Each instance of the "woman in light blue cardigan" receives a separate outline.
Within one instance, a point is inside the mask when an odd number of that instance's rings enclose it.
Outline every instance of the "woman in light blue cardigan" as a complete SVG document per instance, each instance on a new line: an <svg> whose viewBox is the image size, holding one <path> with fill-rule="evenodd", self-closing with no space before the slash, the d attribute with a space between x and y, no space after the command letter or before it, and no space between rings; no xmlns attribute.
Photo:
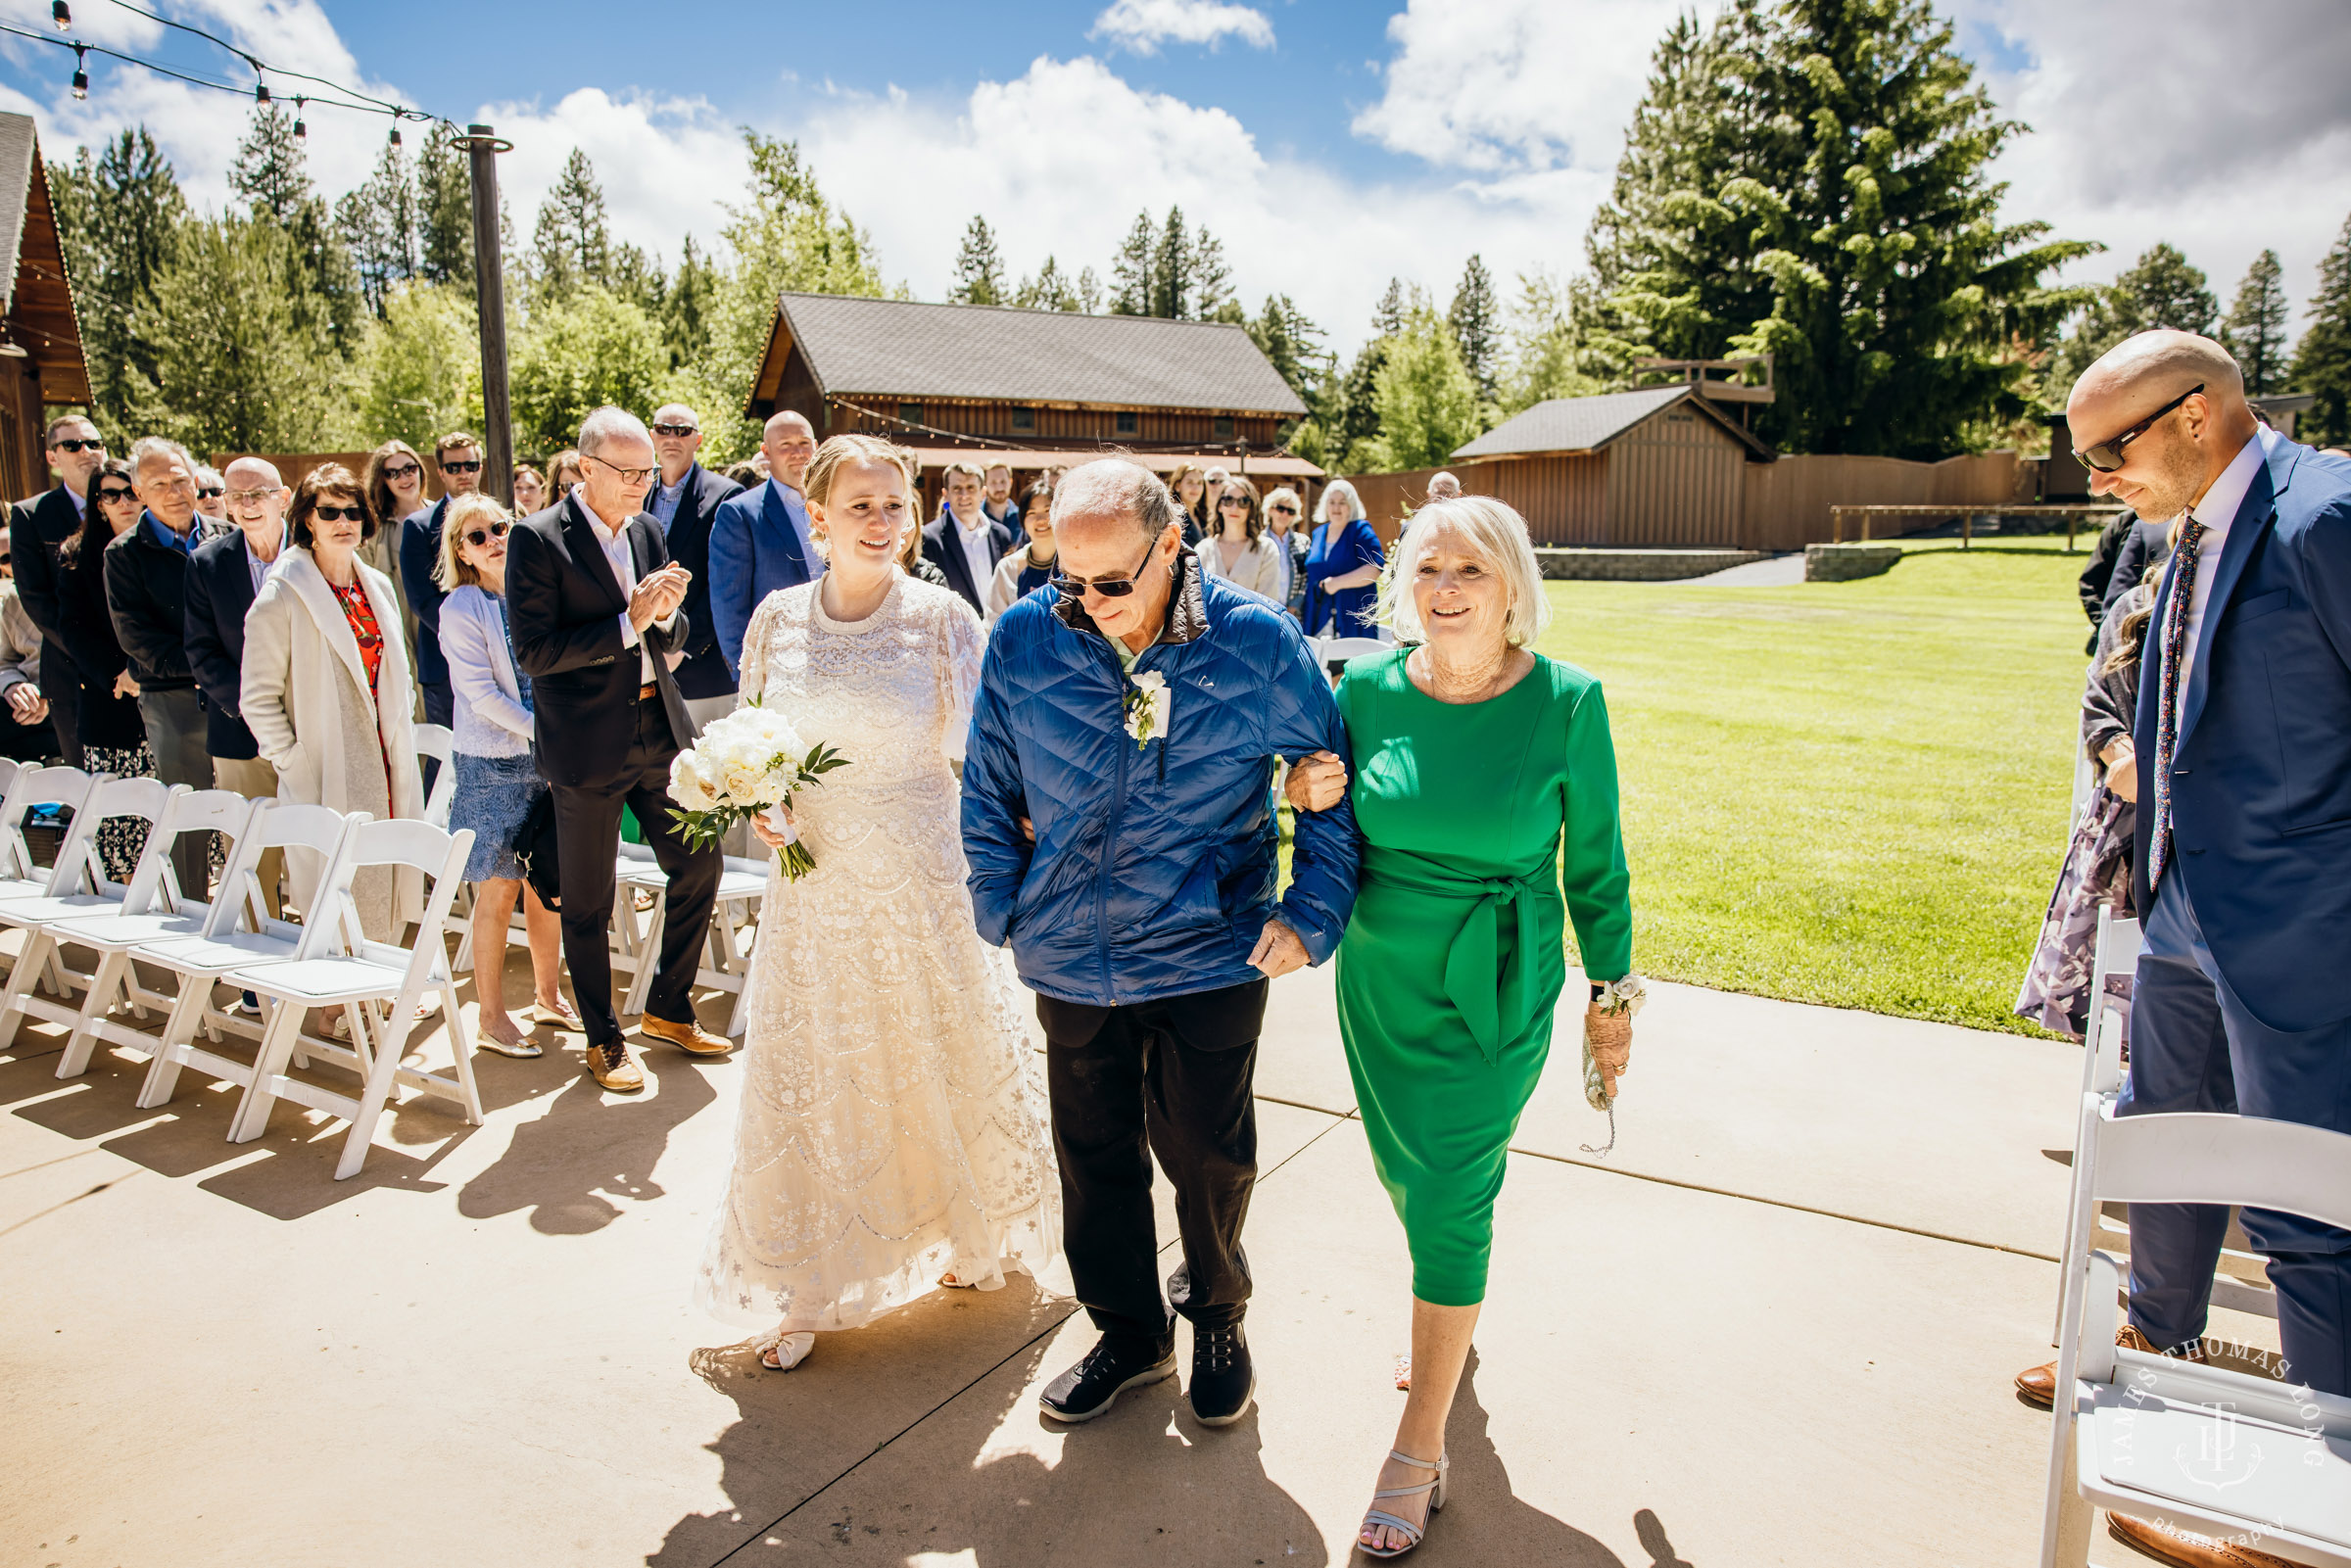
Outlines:
<svg viewBox="0 0 2351 1568"><path fill-rule="evenodd" d="M517 833L538 798L548 792L532 754L533 721L529 681L514 667L503 590L510 516L494 498L478 494L455 500L446 515L434 576L448 594L440 617L441 646L450 666L454 699L454 785L450 830L471 829L476 835L464 877L476 884L472 940L479 1039L490 1049L514 1057L540 1057L542 1050L507 1013L503 985L508 925L518 896L523 898L535 991L530 1022L576 1029L580 1020L560 992L559 918L525 883L515 850Z"/></svg>

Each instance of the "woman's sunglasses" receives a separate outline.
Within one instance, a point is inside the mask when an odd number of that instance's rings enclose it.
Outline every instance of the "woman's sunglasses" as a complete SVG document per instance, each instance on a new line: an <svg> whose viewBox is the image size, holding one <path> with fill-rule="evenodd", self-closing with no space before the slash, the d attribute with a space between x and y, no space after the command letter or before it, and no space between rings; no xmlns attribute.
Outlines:
<svg viewBox="0 0 2351 1568"><path fill-rule="evenodd" d="M2116 472L2125 462L2124 450L2150 429L2154 423L2182 405L2188 398L2203 393L2206 384L2198 383L2111 440L2076 451L2075 455L2089 468L2100 473Z"/></svg>
<svg viewBox="0 0 2351 1568"><path fill-rule="evenodd" d="M413 463L397 465L386 465L381 470L381 474L387 479L397 482L405 481L421 473L420 465Z"/></svg>
<svg viewBox="0 0 2351 1568"><path fill-rule="evenodd" d="M485 546L492 539L504 539L509 532L510 524L502 520L489 525L485 528L476 528L468 531L464 537L466 543L476 547Z"/></svg>
<svg viewBox="0 0 2351 1568"><path fill-rule="evenodd" d="M357 522L363 522L366 514L362 505L340 506L329 504L319 504L314 507L312 515L317 519L327 521L347 520Z"/></svg>
<svg viewBox="0 0 2351 1568"><path fill-rule="evenodd" d="M133 499L135 492L131 489L100 486L95 493L101 504L118 504Z"/></svg>
<svg viewBox="0 0 2351 1568"><path fill-rule="evenodd" d="M1239 497L1224 497L1220 499L1219 504L1220 508L1231 508L1246 509L1248 505L1246 499Z"/></svg>

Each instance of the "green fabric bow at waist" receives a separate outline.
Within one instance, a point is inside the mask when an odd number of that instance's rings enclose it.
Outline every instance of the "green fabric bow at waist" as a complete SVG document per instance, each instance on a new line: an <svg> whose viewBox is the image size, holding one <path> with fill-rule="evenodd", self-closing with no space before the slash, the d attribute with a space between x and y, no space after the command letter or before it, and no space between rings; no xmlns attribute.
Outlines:
<svg viewBox="0 0 2351 1568"><path fill-rule="evenodd" d="M1445 996L1457 1007L1488 1065L1497 1065L1501 1043L1521 1034L1533 1020L1535 1007L1530 980L1532 962L1540 937L1538 901L1544 895L1558 896L1556 869L1548 862L1518 878L1477 878L1452 871L1422 855L1366 844L1360 873L1363 881L1383 883L1411 893L1474 901L1451 943L1444 972ZM1510 906L1515 907L1516 953L1507 974L1501 971L1500 923Z"/></svg>

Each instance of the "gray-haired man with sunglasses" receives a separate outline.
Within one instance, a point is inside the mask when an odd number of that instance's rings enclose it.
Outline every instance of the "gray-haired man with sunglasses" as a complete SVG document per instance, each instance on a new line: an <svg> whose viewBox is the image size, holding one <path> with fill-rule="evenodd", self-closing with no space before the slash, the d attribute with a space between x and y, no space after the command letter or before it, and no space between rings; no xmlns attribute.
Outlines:
<svg viewBox="0 0 2351 1568"><path fill-rule="evenodd" d="M1267 600L1209 576L1182 542L1184 514L1155 473L1115 457L1071 470L1052 497L1057 571L1051 586L1016 602L994 623L967 744L962 820L976 918L983 938L1011 946L1021 977L1037 993L1073 1278L1103 1339L1040 1396L1050 1417L1076 1423L1103 1413L1123 1391L1176 1373L1173 1308L1194 1325L1190 1403L1204 1425L1226 1426L1246 1413L1256 1382L1242 1323L1252 1284L1239 1237L1257 1168L1252 1073L1271 979L1330 956L1354 907L1359 840L1347 803L1298 816L1290 887L1276 899L1275 762L1349 750L1332 691L1292 619ZM1154 1154L1175 1187L1183 1259L1162 1298L1150 1189Z"/></svg>
<svg viewBox="0 0 2351 1568"><path fill-rule="evenodd" d="M2069 400L2068 419L2096 494L2117 496L2144 519L2177 519L2181 531L2148 625L2134 737L2138 776L2134 900L2143 927L2133 999L2131 1070L2118 1115L2216 1111L2351 1131L2351 465L2264 430L2246 404L2238 366L2218 343L2182 331L2156 331L2130 338L2084 372ZM2240 1219L2256 1250L2268 1255L2284 1356L2294 1380L2334 1396L2351 1395L2351 1233L2282 1212L2246 1208ZM2192 1350L2203 1331L2229 1212L2222 1207L2132 1205L2131 1305L2122 1342L2141 1351ZM2194 1565L2276 1561L2257 1551L2206 1555L2150 1526L2118 1517L2115 1532L2169 1561Z"/></svg>

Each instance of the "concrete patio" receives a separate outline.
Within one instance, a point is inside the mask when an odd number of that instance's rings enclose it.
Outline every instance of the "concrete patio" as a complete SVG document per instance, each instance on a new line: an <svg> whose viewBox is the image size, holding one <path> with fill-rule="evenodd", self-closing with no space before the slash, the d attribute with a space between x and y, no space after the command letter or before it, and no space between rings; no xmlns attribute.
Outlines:
<svg viewBox="0 0 2351 1568"><path fill-rule="evenodd" d="M1042 1421L1033 1396L1091 1341L1061 1281L929 1298L875 1327L829 1338L791 1375L758 1372L746 1344L692 1308L688 1288L730 1160L737 1069L650 1051L646 1095L609 1099L580 1072L576 1043L535 1063L480 1056L486 1126L421 1106L390 1119L359 1179L330 1180L344 1126L282 1107L261 1142L223 1142L235 1095L190 1073L166 1111L134 1108L143 1064L102 1051L85 1078L57 1081L59 1030L28 1025L0 1060L0 1461L19 1479L0 1501L0 1562L58 1568L235 1564L1235 1564L1344 1563L1401 1402L1387 1373L1406 1342L1408 1263L1353 1112L1325 971L1278 981L1259 1074L1263 1173L1249 1226L1260 1406L1228 1430L1199 1428L1172 1381L1073 1431ZM1661 984L1642 1022L1613 1154L1563 1051L1522 1122L1500 1212L1492 1291L1450 1435L1454 1491L1416 1562L1679 1568L1843 1564L2016 1565L2036 1552L2047 1417L2012 1397L2010 1374L2047 1354L2079 1053L2065 1045ZM2214 1333L2274 1345L2274 1325L2216 1313ZM2099 1533L2093 1561L2141 1563Z"/></svg>

